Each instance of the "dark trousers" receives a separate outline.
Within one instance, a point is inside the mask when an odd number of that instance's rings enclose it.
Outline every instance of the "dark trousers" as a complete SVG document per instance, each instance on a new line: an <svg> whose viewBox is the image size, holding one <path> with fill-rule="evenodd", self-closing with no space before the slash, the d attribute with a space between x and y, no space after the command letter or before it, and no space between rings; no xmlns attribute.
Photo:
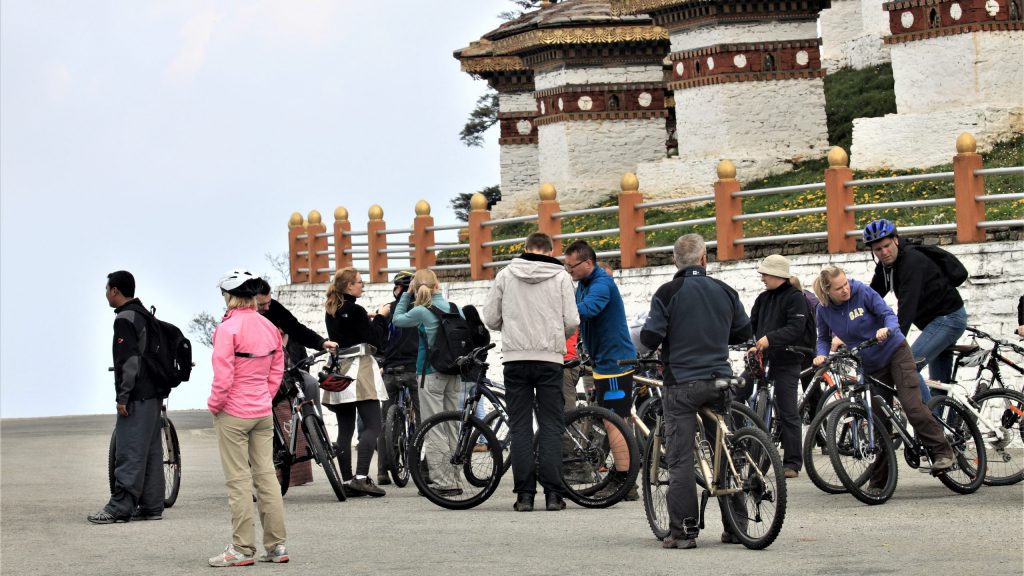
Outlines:
<svg viewBox="0 0 1024 576"><path fill-rule="evenodd" d="M546 494L562 495L564 491L561 476L561 438L564 428L563 369L562 364L540 361L505 362L504 373L507 407L510 419L511 447L511 461L514 483L514 492L535 494L538 479ZM539 444L538 453L535 461L533 422L535 404L537 413Z"/></svg>
<svg viewBox="0 0 1024 576"><path fill-rule="evenodd" d="M352 447L352 438L355 427L357 410L362 423L357 448L358 457L355 474L363 476L368 475L370 463L381 431L381 419L380 402L374 399L341 404L327 405L337 418L339 430L337 442L338 458L339 465L343 479L347 481L353 477L351 457Z"/></svg>
<svg viewBox="0 0 1024 576"><path fill-rule="evenodd" d="M797 397L800 378L800 365L796 363L790 364L769 362L769 374L774 384L776 418L781 429L781 437L783 452L783 467L799 471L802 466L802 448L801 444L802 426L800 418L797 412Z"/></svg>
<svg viewBox="0 0 1024 576"><path fill-rule="evenodd" d="M114 491L104 510L115 517L130 517L137 507L145 514L161 514L164 508L164 494L165 486L160 412L163 399L154 398L140 401L131 401L127 404L128 416L118 416L115 427L116 446Z"/></svg>
<svg viewBox="0 0 1024 576"><path fill-rule="evenodd" d="M416 416L419 420L418 390L416 384L417 380L414 367L410 367L407 373L396 375L385 371L383 379L389 398L381 404L381 419L383 423L386 419L387 413L391 406L396 404L400 387L404 382L409 386ZM387 474L389 463L384 459L384 449L385 443L390 440L384 434L380 434L377 446L378 459L377 463L378 475Z"/></svg>
<svg viewBox="0 0 1024 576"><path fill-rule="evenodd" d="M669 470L669 486L667 494L670 534L677 539L684 536L684 520L689 518L696 522L699 514L694 467L694 453L696 426L696 419L702 406L719 402L722 392L715 389L714 381L699 381L691 383L671 385L664 388L663 405L665 432L665 455ZM708 436L707 440L713 447L716 423L705 419L704 424ZM729 527L721 499L719 504L722 515L722 523L728 533ZM742 494L738 494L736 504L742 508Z"/></svg>

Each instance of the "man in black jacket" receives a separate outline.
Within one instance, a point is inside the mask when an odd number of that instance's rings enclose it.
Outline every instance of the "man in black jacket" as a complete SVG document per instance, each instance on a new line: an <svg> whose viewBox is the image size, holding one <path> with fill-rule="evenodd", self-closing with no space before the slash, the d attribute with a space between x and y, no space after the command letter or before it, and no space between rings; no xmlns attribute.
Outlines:
<svg viewBox="0 0 1024 576"><path fill-rule="evenodd" d="M289 337L286 349L287 356L292 363L307 358L306 349L337 351L338 344L326 339L300 322L287 308L271 297L271 285L265 280L260 277L257 292L257 299L258 311L285 334Z"/></svg>
<svg viewBox="0 0 1024 576"><path fill-rule="evenodd" d="M135 296L135 279L128 271L117 271L108 275L106 294L107 302L115 311L113 349L117 418L115 429L116 452L114 474L114 491L105 507L100 511L87 517L88 521L95 524L107 524L125 522L132 520L161 520L164 507L164 478L160 410L167 391L160 389L147 377L143 365L143 354L147 345L150 314Z"/></svg>
<svg viewBox="0 0 1024 576"><path fill-rule="evenodd" d="M693 456L697 413L702 406L720 401L722 394L716 387L716 379L732 377L728 346L745 342L751 337L750 323L736 292L722 281L710 278L706 275L707 256L704 239L697 233L679 237L674 246L674 262L679 270L673 280L659 287L652 300L650 313L640 335L641 343L648 349L662 348L662 359L665 365L663 406L666 435L666 453L670 479L667 497L671 534L663 540L663 548L695 548L698 531L698 511ZM727 527L721 541L728 543L740 543Z"/></svg>
<svg viewBox="0 0 1024 576"><path fill-rule="evenodd" d="M784 472L787 478L796 478L802 466L801 439L801 423L797 410L797 391L803 357L799 354L786 351L785 346L801 346L809 348L813 345L816 328L803 293L790 283L790 263L784 256L773 254L763 259L757 269L766 290L758 296L751 310L751 325L756 343L747 354L761 353L766 361L769 379L774 382L774 393L782 435Z"/></svg>

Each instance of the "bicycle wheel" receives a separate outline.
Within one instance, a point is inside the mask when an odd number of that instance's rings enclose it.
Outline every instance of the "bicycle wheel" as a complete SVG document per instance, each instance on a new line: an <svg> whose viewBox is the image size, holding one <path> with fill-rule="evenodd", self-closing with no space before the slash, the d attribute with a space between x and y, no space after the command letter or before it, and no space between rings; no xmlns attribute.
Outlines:
<svg viewBox="0 0 1024 576"><path fill-rule="evenodd" d="M613 505L624 498L636 481L640 466L640 454L636 442L622 418L606 409L595 406L589 406L571 411L566 415L566 424L562 439L563 453L562 472L567 498L581 506L593 508L601 508ZM615 469L615 460L609 441L608 427L618 431L624 441L628 454L630 465L624 477L612 473Z"/></svg>
<svg viewBox="0 0 1024 576"><path fill-rule="evenodd" d="M502 477L502 455L493 431L473 415L465 423L461 411L449 411L436 414L423 422L416 433L411 446L408 465L414 482L422 494L436 505L451 509L466 509L474 507L486 501L496 489ZM474 451L477 441L482 435L486 443L486 451ZM427 464L426 472L421 464L425 460Z"/></svg>
<svg viewBox="0 0 1024 576"><path fill-rule="evenodd" d="M723 486L740 490L734 494L719 497L724 507L726 518L734 534L744 546L750 549L764 549L776 539L782 528L786 512L787 492L781 457L766 433L758 428L749 427L738 430L731 438L726 440L732 464L724 472L727 482ZM735 469L736 477L731 473Z"/></svg>
<svg viewBox="0 0 1024 576"><path fill-rule="evenodd" d="M282 496L286 494L290 484L290 470L292 461L292 457L288 452L288 446L282 442L284 437L280 426L275 416L274 421L273 456L273 461L281 489Z"/></svg>
<svg viewBox="0 0 1024 576"><path fill-rule="evenodd" d="M337 466L336 457L330 445L322 420L316 415L307 415L303 420L303 426L310 449L316 461L321 466L325 473L338 501L345 501L346 497L344 493L342 481Z"/></svg>
<svg viewBox="0 0 1024 576"><path fill-rule="evenodd" d="M753 409L752 409L744 403L736 401L732 401L730 407L732 424L729 426L733 430L738 430L745 427L756 427L767 433L767 429L758 417Z"/></svg>
<svg viewBox="0 0 1024 576"><path fill-rule="evenodd" d="M991 389L979 395L975 400L979 414L978 426L984 440L987 460L984 483L988 485L1012 485L1024 479L1024 432L1021 425L1024 418L1024 394L1011 389Z"/></svg>
<svg viewBox="0 0 1024 576"><path fill-rule="evenodd" d="M180 446L173 422L165 415L162 419L164 477L165 481L165 489L164 508L171 508L176 501L180 489L181 471Z"/></svg>
<svg viewBox="0 0 1024 576"><path fill-rule="evenodd" d="M502 473L507 472L511 464L511 439L510 428L507 421L501 415L497 410L493 410L483 420L484 424L493 431L498 441L498 445L502 455L503 468Z"/></svg>
<svg viewBox="0 0 1024 576"><path fill-rule="evenodd" d="M950 489L961 494L969 494L978 490L984 481L986 466L986 451L984 442L973 415L968 412L961 403L947 396L936 396L929 401L928 407L940 422L945 436L954 453L954 465L938 476L939 480Z"/></svg>
<svg viewBox="0 0 1024 576"><path fill-rule="evenodd" d="M846 401L836 406L828 417L827 426L827 442L830 459L840 481L847 490L860 501L872 505L885 503L894 493L898 477L898 464L890 435L878 415L874 414L873 434L874 440L872 447L869 439L867 413L864 407L853 401ZM872 478L877 471L878 478Z"/></svg>
<svg viewBox="0 0 1024 576"><path fill-rule="evenodd" d="M384 452L383 456L388 465L389 472L396 486L400 488L405 487L408 483L410 476L407 451L408 443L407 413L400 410L398 405L392 405L387 412L384 429Z"/></svg>
<svg viewBox="0 0 1024 576"><path fill-rule="evenodd" d="M831 494L845 493L846 489L839 479L831 462L827 446L826 428L829 414L839 403L832 403L825 406L813 418L804 438L802 456L805 473L816 487L826 493Z"/></svg>
<svg viewBox="0 0 1024 576"><path fill-rule="evenodd" d="M656 538L661 540L668 536L670 532L667 496L669 480L669 472L663 449L663 431L659 429L653 429L645 444L642 460L643 464L642 477L642 497L647 520Z"/></svg>

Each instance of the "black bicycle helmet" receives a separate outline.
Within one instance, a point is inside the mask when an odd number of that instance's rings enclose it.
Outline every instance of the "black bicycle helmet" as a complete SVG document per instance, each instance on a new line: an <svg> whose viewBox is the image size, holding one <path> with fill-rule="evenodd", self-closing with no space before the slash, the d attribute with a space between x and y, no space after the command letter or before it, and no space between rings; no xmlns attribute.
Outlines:
<svg viewBox="0 0 1024 576"><path fill-rule="evenodd" d="M398 286L406 290L408 289L411 283L415 273L408 271L402 271L396 274L393 281L394 285Z"/></svg>
<svg viewBox="0 0 1024 576"><path fill-rule="evenodd" d="M869 245L886 238L897 236L897 229L894 223L886 219L880 219L871 222L863 229L863 241L865 245Z"/></svg>
<svg viewBox="0 0 1024 576"><path fill-rule="evenodd" d="M222 291L235 296L244 297L256 297L259 286L259 277L244 269L233 269L223 275L218 282L218 286Z"/></svg>

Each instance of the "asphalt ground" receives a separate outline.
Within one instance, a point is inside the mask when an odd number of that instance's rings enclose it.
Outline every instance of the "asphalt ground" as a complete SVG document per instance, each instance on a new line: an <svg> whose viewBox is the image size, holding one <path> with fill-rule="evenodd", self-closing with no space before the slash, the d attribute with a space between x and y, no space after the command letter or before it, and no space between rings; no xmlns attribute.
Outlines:
<svg viewBox="0 0 1024 576"><path fill-rule="evenodd" d="M313 485L292 488L284 498L291 560L287 565L262 564L234 570L259 573L328 574L516 574L614 574L665 575L674 574L908 574L1019 575L1024 573L1024 483L1009 487L985 487L971 496L956 495L930 476L903 467L895 497L885 505L869 507L846 495L830 496L818 491L804 476L788 482L789 504L782 534L768 550L754 551L717 542L721 529L715 504L709 504L708 525L694 550L663 550L648 529L641 502L622 503L605 510L582 509L572 504L563 512L513 513L510 476L487 503L468 511L448 511L419 498L412 484L402 490L389 485L386 498L337 501L318 467ZM0 573L14 575L184 575L217 572L205 562L230 542L230 519L211 417L203 411L171 412L181 440L183 475L180 497L160 521L97 526L86 522L86 515L101 509L107 498L106 456L114 415L0 421Z"/></svg>

